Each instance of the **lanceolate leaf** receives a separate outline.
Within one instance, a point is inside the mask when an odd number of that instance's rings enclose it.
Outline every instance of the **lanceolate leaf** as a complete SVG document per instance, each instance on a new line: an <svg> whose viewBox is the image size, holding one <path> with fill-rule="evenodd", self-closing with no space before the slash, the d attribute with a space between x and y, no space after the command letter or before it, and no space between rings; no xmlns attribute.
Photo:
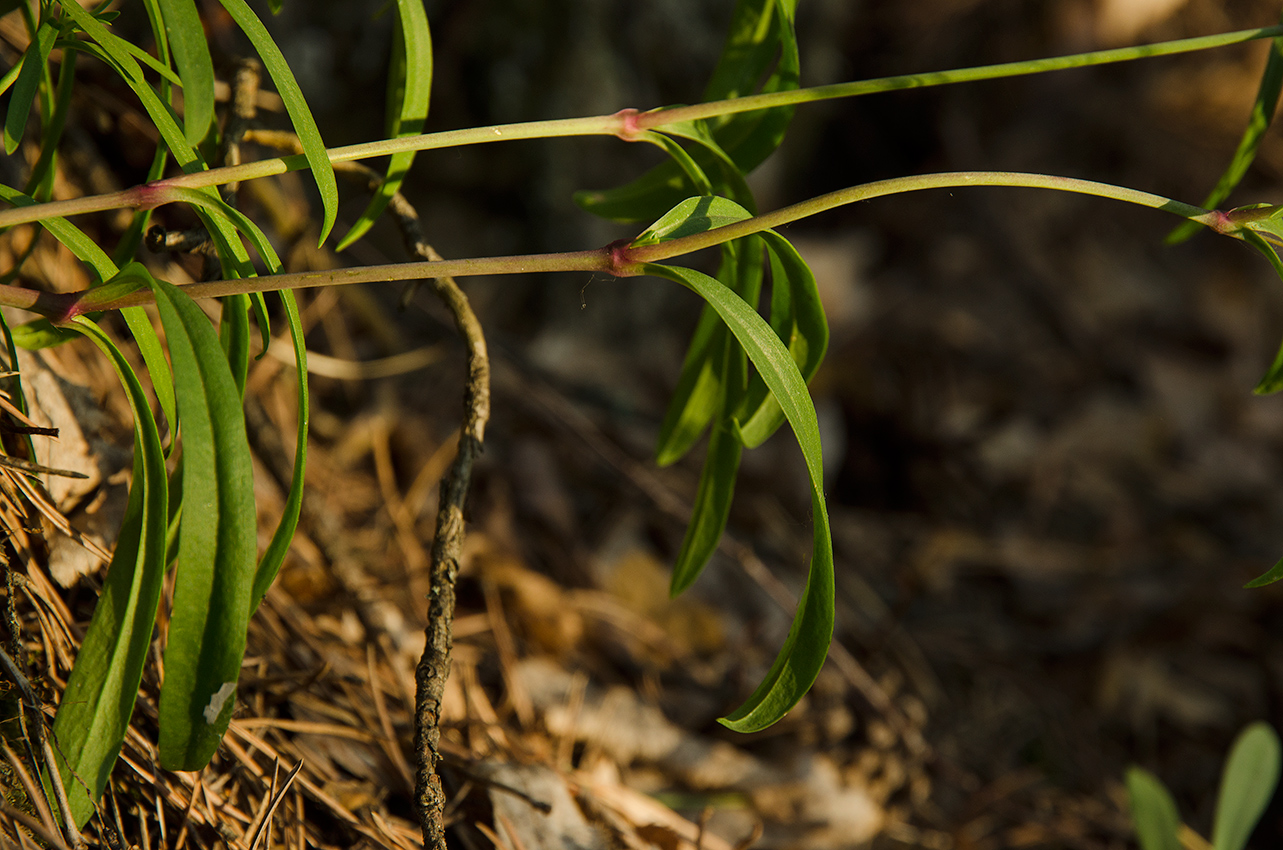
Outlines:
<svg viewBox="0 0 1283 850"><path fill-rule="evenodd" d="M691 585L698 577L716 549L728 520L742 449L732 415L739 405L747 383L746 354L738 342L723 326L718 389L718 411L711 435L691 518L673 570L669 593L676 595ZM731 268L730 289L748 305L757 304L762 282L762 245L756 235L728 244L732 259L723 264L723 271Z"/></svg>
<svg viewBox="0 0 1283 850"><path fill-rule="evenodd" d="M725 529L734 492L742 448L741 444L731 429L729 420L725 420L713 426L690 521L687 527L679 554L674 564L670 585L670 594L676 596L693 584L715 551ZM734 352L742 358L742 352Z"/></svg>
<svg viewBox="0 0 1283 850"><path fill-rule="evenodd" d="M219 0L223 6L251 41L273 81L290 117L317 185L323 205L323 219L320 242L324 242L333 226L337 212L338 194L334 172L318 129L291 69L261 21L243 0Z"/></svg>
<svg viewBox="0 0 1283 850"><path fill-rule="evenodd" d="M778 400L801 446L812 488L814 543L808 578L789 634L767 677L743 705L720 722L737 731L749 732L763 729L782 718L813 683L827 655L834 623L834 572L832 542L822 485L822 459L817 417L806 387L793 359L768 324L736 294L707 275L689 269L647 263L645 273L674 280L693 290L717 311Z"/></svg>
<svg viewBox="0 0 1283 850"><path fill-rule="evenodd" d="M1226 761L1219 792L1212 836L1214 850L1242 850L1261 816L1272 798L1279 778L1281 753L1279 738L1271 726L1261 721L1247 727L1237 738Z"/></svg>
<svg viewBox="0 0 1283 850"><path fill-rule="evenodd" d="M1227 169L1202 204L1205 209L1215 209L1221 205L1241 180L1250 166L1271 123L1283 88L1283 37L1271 41L1269 55L1245 131ZM1168 234L1165 241L1169 244L1178 244L1185 241L1203 227L1195 222L1186 221L1181 223Z"/></svg>
<svg viewBox="0 0 1283 850"><path fill-rule="evenodd" d="M194 0L159 0L169 44L181 78L183 90L185 138L192 147L197 147L207 133L214 116L214 72L208 44Z"/></svg>
<svg viewBox="0 0 1283 850"><path fill-rule="evenodd" d="M799 83L799 60L793 20L797 0L742 0L736 8L728 41L705 94L705 101L749 95L774 61L774 69L758 90L768 92L795 89ZM732 181L756 168L779 144L794 112L792 107L781 107L718 118L696 132L697 136L710 131L715 150L705 145L692 153L693 160L709 175L716 193L729 194L741 200L750 198ZM696 188L684 177L683 169L672 160L660 164L632 182L612 190L576 192L575 203L595 214L615 221L644 221L656 218ZM725 172L720 162L724 155L734 164L733 172ZM686 135L702 144L704 139Z"/></svg>
<svg viewBox="0 0 1283 850"><path fill-rule="evenodd" d="M307 363L304 331L296 301L292 292L283 289L280 294L286 315L296 359L297 400L298 412L294 466L290 488L280 522L257 568L253 585L251 612L257 608L277 575L287 553L300 517L303 495L309 420L309 397L307 381Z"/></svg>
<svg viewBox="0 0 1283 850"><path fill-rule="evenodd" d="M91 339L111 361L126 391L135 421L134 476L118 541L99 600L56 715L52 731L60 773L77 824L83 826L91 816L115 762L128 727L152 633L164 574L167 503L165 463L155 422L149 412L141 383L117 348L93 323L82 317L74 319L74 328Z"/></svg>
<svg viewBox="0 0 1283 850"><path fill-rule="evenodd" d="M770 324L788 348L804 380L809 383L821 364L828 345L828 326L814 276L794 247L774 230L761 233L770 257L773 279ZM783 412L759 375L754 375L738 417L740 424L740 438L746 448L754 448L766 440L784 421Z"/></svg>
<svg viewBox="0 0 1283 850"><path fill-rule="evenodd" d="M714 196L690 197L676 205L630 243L631 247L658 244L748 219L752 214L740 205L728 199Z"/></svg>
<svg viewBox="0 0 1283 850"><path fill-rule="evenodd" d="M15 152L22 138L35 97L46 71L47 60L57 35L57 28L46 21L41 23L23 58L23 66L13 87L5 122L3 135L5 153L11 155Z"/></svg>
<svg viewBox="0 0 1283 850"><path fill-rule="evenodd" d="M153 284L173 362L183 440L183 507L172 617L164 660L166 674L160 695L160 762L169 769L198 770L210 760L230 721L245 644L255 566L255 516L251 465L240 396L218 339L205 313L175 287L159 280Z"/></svg>
<svg viewBox="0 0 1283 850"><path fill-rule="evenodd" d="M421 133L427 116L433 69L433 58L428 19L421 0L398 0L397 37L393 45L393 61L389 72L387 137L394 138ZM389 159L386 175L368 206L335 250L343 250L367 231L399 189L414 159L414 152L394 153Z"/></svg>
<svg viewBox="0 0 1283 850"><path fill-rule="evenodd" d="M1175 803L1164 785L1149 772L1137 767L1132 767L1127 772L1125 779L1134 826L1141 850L1180 850L1181 846L1179 839L1180 818Z"/></svg>

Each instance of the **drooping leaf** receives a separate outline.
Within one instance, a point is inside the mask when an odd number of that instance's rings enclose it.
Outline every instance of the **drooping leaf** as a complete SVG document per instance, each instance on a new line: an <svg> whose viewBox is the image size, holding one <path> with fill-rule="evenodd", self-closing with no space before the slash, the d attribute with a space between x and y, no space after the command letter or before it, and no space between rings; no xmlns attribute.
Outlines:
<svg viewBox="0 0 1283 850"><path fill-rule="evenodd" d="M1155 776L1139 767L1132 767L1127 771L1125 779L1134 826L1141 850L1182 850L1179 838L1180 820L1176 805L1167 789Z"/></svg>
<svg viewBox="0 0 1283 850"><path fill-rule="evenodd" d="M761 233L770 257L773 281L770 324L792 355L804 380L809 383L816 373L822 361L828 345L828 327L814 275L791 243L772 230ZM759 375L754 375L737 417L740 422L739 436L746 448L753 448L763 443L784 421L783 412Z"/></svg>
<svg viewBox="0 0 1283 850"><path fill-rule="evenodd" d="M747 732L763 729L782 718L810 688L824 663L832 636L834 617L834 570L831 534L823 491L822 458L817 417L807 389L793 359L768 324L735 293L711 277L691 269L647 263L645 273L673 280L693 290L717 311L778 400L801 446L812 488L814 543L808 577L787 639L765 679L743 705L719 721L733 730Z"/></svg>
<svg viewBox="0 0 1283 850"><path fill-rule="evenodd" d="M674 565L669 592L675 596L695 582L716 549L728 521L742 449L733 417L747 385L747 366L745 352L736 339L723 326L717 398L717 410L690 521ZM754 305L758 300L762 283L762 244L755 235L723 246L729 257L722 267L723 278L719 280L747 304Z"/></svg>
<svg viewBox="0 0 1283 850"><path fill-rule="evenodd" d="M153 285L170 349L183 435L183 503L172 617L164 659L166 675L161 690L159 713L160 762L169 769L197 770L209 762L229 724L245 644L255 566L255 517L251 463L240 396L218 337L203 311L176 287L157 280Z"/></svg>
<svg viewBox="0 0 1283 850"><path fill-rule="evenodd" d="M243 0L219 0L223 6L250 40L276 86L302 147L318 189L323 204L323 218L320 240L322 245L334 224L337 212L338 198L336 179L322 139L314 119L289 65L261 21Z"/></svg>
<svg viewBox="0 0 1283 850"><path fill-rule="evenodd" d="M1253 392L1260 395L1271 394L1283 389L1283 347L1281 347L1273 363L1255 388ZM1273 247L1258 233L1254 230L1246 228L1239 232L1244 241L1256 248L1261 254L1265 256L1281 279L1283 279L1283 262Z"/></svg>
<svg viewBox="0 0 1283 850"><path fill-rule="evenodd" d="M433 68L433 56L428 19L421 0L397 0L398 17L388 84L387 102L389 114L386 130L388 139L422 133L428 111ZM403 152L390 155L386 175L368 206L336 248L340 251L362 236L382 213L401 185L414 159L414 152Z"/></svg>
<svg viewBox="0 0 1283 850"><path fill-rule="evenodd" d="M99 599L55 717L52 733L61 776L77 824L82 827L91 817L114 764L128 728L151 638L164 575L167 495L164 457L156 425L149 411L142 385L110 338L84 317L73 319L73 328L93 341L111 362L125 389L135 421L134 476L118 540Z"/></svg>
<svg viewBox="0 0 1283 850"><path fill-rule="evenodd" d="M47 71L47 62L58 33L57 27L47 21L43 21L23 56L22 67L13 86L3 130L4 149L6 154L13 155L21 141L38 89Z"/></svg>
<svg viewBox="0 0 1283 850"><path fill-rule="evenodd" d="M656 451L657 463L667 466L686 454L699 438L721 403L722 371L725 363L724 348L728 339L725 327L711 307L705 305L688 349L678 381L661 426ZM632 241L632 246L656 244L748 218L748 212L733 202L722 198L704 197L685 200ZM743 250L734 242L723 246L718 279L755 304L761 284L760 242L753 238L756 254ZM740 257L748 259L750 264L741 268Z"/></svg>
<svg viewBox="0 0 1283 850"><path fill-rule="evenodd" d="M1258 722L1250 725L1238 736L1226 761L1219 791L1212 836L1214 850L1243 850L1253 830L1272 798L1279 779L1280 765L1280 744L1278 735L1268 723Z"/></svg>
<svg viewBox="0 0 1283 850"><path fill-rule="evenodd" d="M282 290L280 294L287 319L296 360L296 386L298 411L294 465L290 488L279 524L260 561L254 579L251 606L251 612L257 608L277 575L287 553L299 520L304 492L304 475L309 425L309 401L305 336L296 300L290 290Z"/></svg>
<svg viewBox="0 0 1283 850"><path fill-rule="evenodd" d="M1215 209L1221 205L1241 180L1254 160L1260 145L1272 121L1283 87L1283 38L1277 38L1271 41L1269 55L1245 131L1227 168L1202 204L1205 209ZM1186 221L1174 228L1166 237L1165 242L1172 245L1184 242L1203 227L1195 222Z"/></svg>
<svg viewBox="0 0 1283 850"><path fill-rule="evenodd" d="M693 584L716 550L726 526L736 482L742 448L727 420L713 426L691 516L678 556L675 560L670 585L670 594L676 596Z"/></svg>
<svg viewBox="0 0 1283 850"><path fill-rule="evenodd" d="M207 39L194 0L160 0L168 43L172 50L174 62L178 69L183 89L185 138L192 147L197 147L208 132L214 116L215 85L213 67Z"/></svg>
<svg viewBox="0 0 1283 850"><path fill-rule="evenodd" d="M239 395L243 398L247 381L250 355L249 297L243 293L221 298L222 308L219 337Z"/></svg>

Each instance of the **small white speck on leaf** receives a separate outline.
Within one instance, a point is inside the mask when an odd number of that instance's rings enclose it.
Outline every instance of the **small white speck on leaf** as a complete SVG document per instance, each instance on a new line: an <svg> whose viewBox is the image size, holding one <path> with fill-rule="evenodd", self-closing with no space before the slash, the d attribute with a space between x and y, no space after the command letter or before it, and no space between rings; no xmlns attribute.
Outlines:
<svg viewBox="0 0 1283 850"><path fill-rule="evenodd" d="M225 682L211 697L209 703L203 711L204 718L208 724L215 724L227 701L234 693L236 686L236 682Z"/></svg>

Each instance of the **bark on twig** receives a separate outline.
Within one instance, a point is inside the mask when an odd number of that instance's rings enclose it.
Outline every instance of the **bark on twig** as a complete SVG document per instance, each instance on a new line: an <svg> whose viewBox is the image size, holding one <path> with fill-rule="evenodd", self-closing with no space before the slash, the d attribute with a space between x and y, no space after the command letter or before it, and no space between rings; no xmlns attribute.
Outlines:
<svg viewBox="0 0 1283 850"><path fill-rule="evenodd" d="M437 768L442 756L439 751L441 703L451 664L453 614L455 606L455 585L464 535L463 510L471 480L473 462L483 449L485 427L490 413L490 366L483 331L466 297L452 277L431 280L430 287L451 312L468 351L467 380L464 395L464 416L456 456L441 485L435 537L431 552L427 642L416 672L416 698L415 747L418 758L415 803L424 834L425 847L444 850L444 813L446 799ZM389 205L400 226L410 252L426 260L441 260L440 256L423 238L416 211L398 192Z"/></svg>

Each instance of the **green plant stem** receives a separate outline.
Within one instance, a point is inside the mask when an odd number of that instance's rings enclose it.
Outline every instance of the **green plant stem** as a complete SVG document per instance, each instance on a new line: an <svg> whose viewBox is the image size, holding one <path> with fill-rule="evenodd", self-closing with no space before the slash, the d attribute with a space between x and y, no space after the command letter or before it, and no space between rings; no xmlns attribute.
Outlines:
<svg viewBox="0 0 1283 850"><path fill-rule="evenodd" d="M1107 198L1168 212L1236 238L1242 222L1222 212L1212 211L1143 191L1088 180L1017 172L951 172L890 179L843 189L743 221L658 244L634 247L622 242L587 251L454 260L425 261L274 275L187 284L182 288L191 298L209 298L236 294L346 284L400 281L483 275L586 271L599 271L622 277L640 274L643 265L694 252L821 213L840 206L884 196L924 190L984 186L1052 189ZM53 294L12 286L0 286L0 305L34 311L58 323L88 312L119 309L153 303L154 297L148 288L122 293L114 287L100 287L75 293Z"/></svg>
<svg viewBox="0 0 1283 850"><path fill-rule="evenodd" d="M631 141L644 140L646 131L683 122L769 108L911 88L918 88L1025 75L1183 53L1283 36L1282 25L1067 56L936 72L897 76L814 87L642 112L626 109L612 115L477 127L383 140L331 149L327 152L332 163L353 161L407 151L421 151L496 142L578 136L608 135ZM57 216L67 216L122 208L147 209L172 201L165 190L170 187L200 188L271 176L308 167L305 157L296 155L181 175L109 194L0 211L0 228Z"/></svg>
<svg viewBox="0 0 1283 850"><path fill-rule="evenodd" d="M933 189L990 186L1051 189L1112 199L1168 212L1204 225L1231 236L1234 226L1225 215L1151 193L1105 183L1066 177L1018 172L947 172L889 179L847 188L823 195L768 213L693 235L629 250L627 260L638 263L656 262L707 248L744 236L781 226L840 206L884 196Z"/></svg>
<svg viewBox="0 0 1283 850"><path fill-rule="evenodd" d="M1275 26L1057 57L1020 61L944 71L903 75L754 95L733 99L651 111L638 117L637 124L640 129L652 129L674 123L721 116L734 113L898 90L939 86L1035 74L1192 52L1282 36L1283 23Z"/></svg>

